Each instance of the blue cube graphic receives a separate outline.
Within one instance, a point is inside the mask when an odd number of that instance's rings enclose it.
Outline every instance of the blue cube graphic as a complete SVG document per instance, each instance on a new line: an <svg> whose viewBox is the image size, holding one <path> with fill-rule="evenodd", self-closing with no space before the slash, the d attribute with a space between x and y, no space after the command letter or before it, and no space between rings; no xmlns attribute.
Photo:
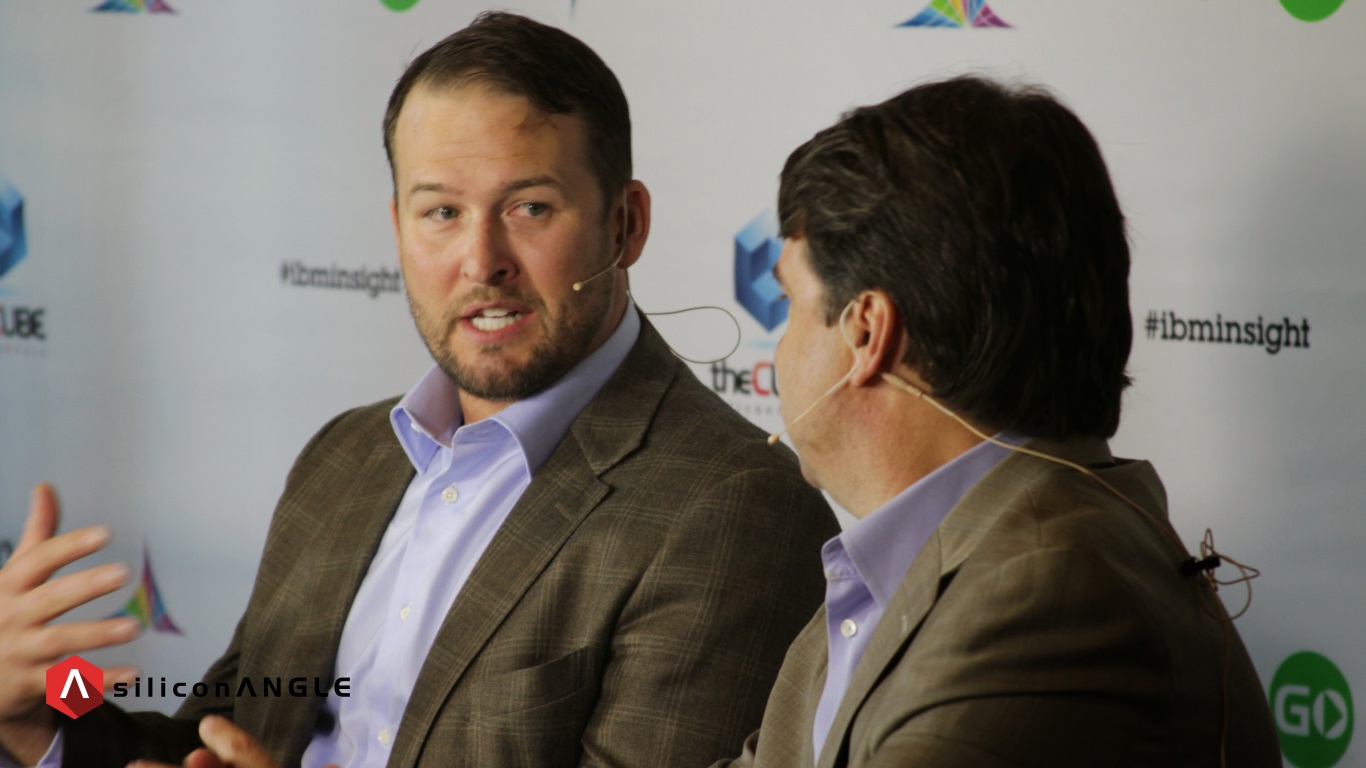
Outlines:
<svg viewBox="0 0 1366 768"><path fill-rule="evenodd" d="M735 299L770 333L788 317L788 299L782 295L781 287L773 275L773 267L777 263L782 247L776 215L771 209L758 216L735 236Z"/></svg>
<svg viewBox="0 0 1366 768"><path fill-rule="evenodd" d="M26 257L27 247L23 217L23 199L17 190L5 180L0 179L0 278Z"/></svg>

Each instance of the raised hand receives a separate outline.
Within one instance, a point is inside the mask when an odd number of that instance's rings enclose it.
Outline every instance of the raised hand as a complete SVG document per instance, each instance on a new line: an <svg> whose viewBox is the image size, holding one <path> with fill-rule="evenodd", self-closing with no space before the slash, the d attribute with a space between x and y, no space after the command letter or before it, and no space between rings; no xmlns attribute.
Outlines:
<svg viewBox="0 0 1366 768"><path fill-rule="evenodd" d="M14 552L0 572L0 681L0 746L26 765L39 761L55 734L59 714L45 705L45 670L67 655L128 642L138 635L140 627L135 619L123 618L53 624L54 620L77 607L126 585L129 571L123 564L100 566L53 578L54 572L101 549L110 541L109 529L96 525L56 536L59 512L53 488L45 484L35 487L25 529ZM132 668L121 667L105 670L106 689L117 682L131 680L136 673Z"/></svg>

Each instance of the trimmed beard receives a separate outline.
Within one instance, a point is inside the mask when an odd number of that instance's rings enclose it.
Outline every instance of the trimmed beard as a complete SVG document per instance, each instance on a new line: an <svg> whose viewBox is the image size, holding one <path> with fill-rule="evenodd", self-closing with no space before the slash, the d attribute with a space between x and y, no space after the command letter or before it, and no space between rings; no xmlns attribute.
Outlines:
<svg viewBox="0 0 1366 768"><path fill-rule="evenodd" d="M408 299L415 324L436 363L460 390L479 398L495 402L513 402L531 397L550 387L587 356L612 303L612 280L590 282L570 298L561 317L552 319L539 296L524 294L518 291L484 287L476 288L461 304L510 300L531 307L543 331L528 361L519 367L479 365L457 359L451 348L450 339L461 319L458 308L450 308L439 318L430 317L417 305L409 290ZM489 344L481 347L476 354L480 357L496 355L503 345Z"/></svg>

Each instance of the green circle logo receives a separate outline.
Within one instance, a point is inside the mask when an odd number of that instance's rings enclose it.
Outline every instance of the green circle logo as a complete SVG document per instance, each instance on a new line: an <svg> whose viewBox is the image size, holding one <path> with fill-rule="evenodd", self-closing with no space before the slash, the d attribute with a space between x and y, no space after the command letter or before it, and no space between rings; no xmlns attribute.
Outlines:
<svg viewBox="0 0 1366 768"><path fill-rule="evenodd" d="M380 0L384 5L391 10L397 12L401 12L406 11L416 5L419 0ZM1343 0L1337 0L1339 3Z"/></svg>
<svg viewBox="0 0 1366 768"><path fill-rule="evenodd" d="M1297 768L1330 768L1338 763L1346 751L1353 733L1354 711L1351 694L1346 679L1333 663L1318 653L1304 651L1292 655L1283 662L1273 676L1269 691L1269 697L1282 751L1287 760Z"/></svg>
<svg viewBox="0 0 1366 768"><path fill-rule="evenodd" d="M1334 14L1345 0L1280 0L1283 7L1292 15L1298 19L1308 22L1320 21Z"/></svg>

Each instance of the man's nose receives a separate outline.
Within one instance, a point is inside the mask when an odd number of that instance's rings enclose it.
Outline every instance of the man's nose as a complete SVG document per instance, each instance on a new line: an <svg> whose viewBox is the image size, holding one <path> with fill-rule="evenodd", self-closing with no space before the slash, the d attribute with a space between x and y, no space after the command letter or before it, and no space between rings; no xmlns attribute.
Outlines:
<svg viewBox="0 0 1366 768"><path fill-rule="evenodd" d="M461 275L468 281L482 285L500 285L513 279L518 273L505 230L494 217L487 217L470 227L461 258Z"/></svg>

